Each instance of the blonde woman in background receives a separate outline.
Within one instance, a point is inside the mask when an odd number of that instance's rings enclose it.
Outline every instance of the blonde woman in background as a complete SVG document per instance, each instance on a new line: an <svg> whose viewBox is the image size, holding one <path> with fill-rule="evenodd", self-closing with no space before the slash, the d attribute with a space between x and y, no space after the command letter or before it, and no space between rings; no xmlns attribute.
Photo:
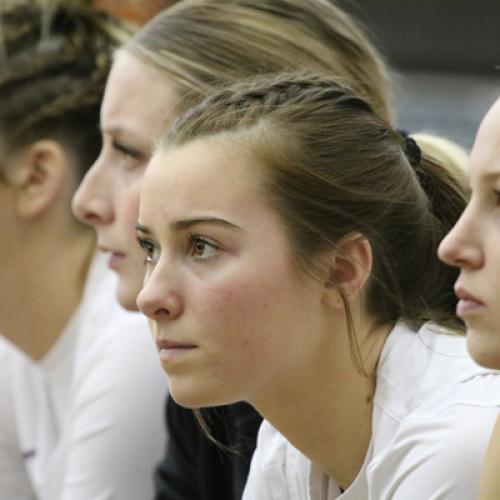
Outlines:
<svg viewBox="0 0 500 500"><path fill-rule="evenodd" d="M1 208L0 275L0 494L1 500L93 500L102 499L136 500L152 496L151 469L160 456L165 436L162 423L162 408L167 386L144 317L123 311L114 298L115 277L106 267L105 258L96 252L95 234L71 215L70 202L78 183L100 150L99 107L114 48L130 35L117 21L71 2L52 3L2 0L0 4L1 37L0 92L0 201Z"/></svg>

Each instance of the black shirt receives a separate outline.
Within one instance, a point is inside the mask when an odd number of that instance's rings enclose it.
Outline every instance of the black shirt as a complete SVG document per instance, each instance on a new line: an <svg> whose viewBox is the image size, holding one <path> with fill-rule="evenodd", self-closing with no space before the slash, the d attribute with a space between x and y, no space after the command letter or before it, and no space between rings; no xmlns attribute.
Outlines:
<svg viewBox="0 0 500 500"><path fill-rule="evenodd" d="M233 451L227 450L211 441L201 428L193 411L180 407L170 396L167 401L166 412L167 428L169 440L165 458L158 466L155 472L155 500L240 500L248 474L251 459L256 443L256 438L261 419L260 415L248 404L242 403L215 408L202 409L202 414L213 438L218 442Z"/></svg>

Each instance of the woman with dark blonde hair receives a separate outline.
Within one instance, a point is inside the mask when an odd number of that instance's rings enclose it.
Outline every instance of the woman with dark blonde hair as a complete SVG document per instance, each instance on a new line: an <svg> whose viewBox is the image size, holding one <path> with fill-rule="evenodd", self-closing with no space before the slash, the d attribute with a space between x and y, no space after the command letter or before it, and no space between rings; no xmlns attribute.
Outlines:
<svg viewBox="0 0 500 500"><path fill-rule="evenodd" d="M369 100L378 113L389 120L391 116L389 75L383 59L354 20L333 2L325 0L183 0L155 17L117 52L106 90L101 113L103 144L100 156L84 179L73 201L74 212L80 220L95 227L100 248L109 253L109 265L118 275L117 296L124 307L136 310L136 298L144 279L143 256L137 247L134 226L137 220L139 194L145 169L155 142L178 114L205 95L215 86L248 76L287 69L309 67L341 77ZM202 434L192 412L182 408L169 398L167 409L168 426L173 430L166 458L157 471L157 498L195 498L208 500L240 497L260 418L249 406L244 404L204 411L213 439L229 447L237 449L239 453L227 456Z"/></svg>
<svg viewBox="0 0 500 500"><path fill-rule="evenodd" d="M104 257L96 253L95 233L75 219L70 210L71 198L88 167L95 160L100 147L99 108L114 48L131 34L110 17L80 6L78 2L45 2L1 0L0 5L0 213L2 237L0 243L0 335L0 498L5 499L75 500L104 499L136 500L152 495L151 469L161 454L164 432L162 422L162 404L167 390L146 322L141 316L124 312L114 298L115 276L107 269Z"/></svg>
<svg viewBox="0 0 500 500"><path fill-rule="evenodd" d="M476 497L482 460L500 405L500 372L479 368L467 355L462 325L454 315L457 300L452 291L457 272L437 260L438 243L460 216L468 197L460 175L428 158L413 139L402 136L374 112L369 102L332 78L305 73L259 78L221 89L181 116L158 146L143 179L137 239L145 253L146 279L136 303L151 321L173 399L190 409L248 401L264 418L243 499L432 499L467 500Z"/></svg>

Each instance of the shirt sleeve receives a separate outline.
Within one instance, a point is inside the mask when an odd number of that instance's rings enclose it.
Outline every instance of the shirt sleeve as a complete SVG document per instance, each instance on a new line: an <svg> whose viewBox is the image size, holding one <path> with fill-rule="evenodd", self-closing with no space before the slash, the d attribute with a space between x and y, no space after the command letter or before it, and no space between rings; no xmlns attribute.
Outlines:
<svg viewBox="0 0 500 500"><path fill-rule="evenodd" d="M469 500L477 497L480 474L489 440L498 414L500 394L498 375L479 376L457 387L442 399L437 405L435 401L426 406L434 407L430 413L426 407L403 422L392 443L387 447L387 451L370 464L368 471L369 499L408 500Z"/></svg>
<svg viewBox="0 0 500 500"><path fill-rule="evenodd" d="M292 499L296 500L309 499L308 486L310 463L308 459L288 442L283 435L276 430L269 422L263 420L259 430L256 449L252 459L249 476L243 494L242 500L279 500Z"/></svg>
<svg viewBox="0 0 500 500"><path fill-rule="evenodd" d="M43 490L42 500L132 500L153 498L153 470L165 445L166 437L163 422L163 407L167 389L165 376L145 321L135 322L128 317L128 325L115 325L115 331L106 334L107 341L98 343L80 364L74 386L67 420L64 424L58 451L59 456L46 471L47 481Z"/></svg>
<svg viewBox="0 0 500 500"><path fill-rule="evenodd" d="M30 459L29 450L22 451L18 438L17 428L12 395L12 387L10 383L11 375L9 370L11 360L8 353L9 347L5 346L0 338L0 497L5 499L28 500L36 500L24 461Z"/></svg>

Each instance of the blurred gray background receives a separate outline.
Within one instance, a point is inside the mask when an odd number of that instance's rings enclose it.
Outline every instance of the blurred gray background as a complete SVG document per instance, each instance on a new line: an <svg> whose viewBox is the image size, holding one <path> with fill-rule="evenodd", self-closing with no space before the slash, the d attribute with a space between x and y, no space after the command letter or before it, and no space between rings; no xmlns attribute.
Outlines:
<svg viewBox="0 0 500 500"><path fill-rule="evenodd" d="M412 132L426 130L454 140L470 150L477 128L483 115L500 94L500 0L338 0L340 4L362 21L375 43L386 55L391 65L397 71L394 92L398 126Z"/></svg>

